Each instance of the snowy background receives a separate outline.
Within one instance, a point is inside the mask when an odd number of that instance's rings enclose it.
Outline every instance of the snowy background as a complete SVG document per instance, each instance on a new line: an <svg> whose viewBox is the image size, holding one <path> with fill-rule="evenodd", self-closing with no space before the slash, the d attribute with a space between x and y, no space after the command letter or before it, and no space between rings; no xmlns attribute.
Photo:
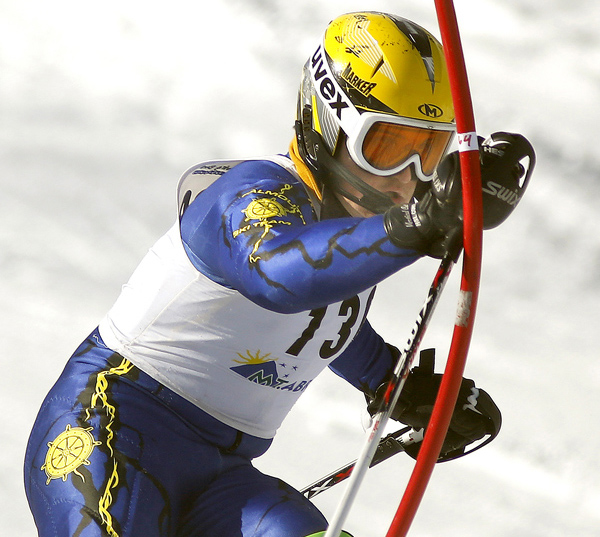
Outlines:
<svg viewBox="0 0 600 537"><path fill-rule="evenodd" d="M409 17L438 34L433 2L328 0L215 0L211 2L110 0L98 3L69 0L0 0L0 357L3 373L0 377L0 534L24 537L36 535L22 487L22 461L26 440L38 407L69 355L105 313L142 255L175 219L174 188L182 171L205 159L262 155L286 151L291 135L300 70L330 19L343 12L360 9L385 10ZM507 224L486 234L480 305L466 374L491 393L503 410L504 426L498 440L477 454L437 467L409 535L417 537L535 537L596 536L600 534L600 362L597 357L600 247L599 221L600 159L596 148L600 111L600 3L593 0L456 0L479 133L513 129L528 136L536 147L539 164L527 195ZM256 464L301 488L356 456L363 441L362 397L328 372L313 383L280 432L271 451ZM382 537L386 532L414 463L400 455L370 471L346 526L357 537ZM373 308L372 323L393 343L403 346L438 264L426 259L382 284ZM451 335L461 265L452 276L424 345L440 348L438 368L442 370ZM316 503L330 516L343 489L339 486L318 497Z"/></svg>

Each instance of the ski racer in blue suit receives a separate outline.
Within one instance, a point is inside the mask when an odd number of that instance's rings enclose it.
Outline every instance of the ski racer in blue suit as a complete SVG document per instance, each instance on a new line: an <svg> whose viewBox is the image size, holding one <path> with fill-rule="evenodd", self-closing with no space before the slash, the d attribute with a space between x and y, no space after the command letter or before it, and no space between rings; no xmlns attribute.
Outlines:
<svg viewBox="0 0 600 537"><path fill-rule="evenodd" d="M399 356L370 326L366 316L377 283L426 255L443 256L449 234L460 228L459 172L452 152L435 171L449 147L454 129L452 104L441 46L428 31L402 18L380 13L356 13L341 16L328 26L323 41L306 64L299 98L295 137L287 154L258 159L205 162L186 171L179 184L177 221L146 255L97 329L78 347L40 408L26 452L25 479L29 503L41 537L302 537L322 535L328 525L322 513L292 486L258 471L251 461L265 452L290 409L316 376L327 366L364 393L372 404ZM483 408L495 408L488 395L466 380L443 451L455 452L493 432L498 420ZM411 425L426 426L424 409L433 403L437 376L422 376L406 383L410 398L402 400L393 417ZM488 158L502 160L502 151L497 150Z"/></svg>

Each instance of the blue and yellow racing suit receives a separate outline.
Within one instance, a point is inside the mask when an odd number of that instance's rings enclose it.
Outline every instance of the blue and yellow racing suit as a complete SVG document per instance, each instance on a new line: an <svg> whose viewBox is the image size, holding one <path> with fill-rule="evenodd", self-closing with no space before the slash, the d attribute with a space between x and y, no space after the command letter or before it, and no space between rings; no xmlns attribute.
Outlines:
<svg viewBox="0 0 600 537"><path fill-rule="evenodd" d="M266 159L205 163L188 170L180 183L178 195L179 214L175 225L154 245L136 269L108 314L74 353L40 409L26 452L25 471L27 496L41 537L113 536L118 537L302 537L326 529L326 521L317 508L288 484L259 472L250 461L267 450L282 421L313 379L327 366L360 390L373 392L392 368L391 351L365 318L377 283L419 258L417 253L393 246L385 232L382 217L320 219L318 197L300 178L292 160L281 155Z"/></svg>

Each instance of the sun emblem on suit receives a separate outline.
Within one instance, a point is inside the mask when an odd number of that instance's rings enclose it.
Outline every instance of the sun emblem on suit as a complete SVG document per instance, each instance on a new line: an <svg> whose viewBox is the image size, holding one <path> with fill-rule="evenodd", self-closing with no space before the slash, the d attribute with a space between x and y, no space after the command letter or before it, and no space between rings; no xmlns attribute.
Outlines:
<svg viewBox="0 0 600 537"><path fill-rule="evenodd" d="M285 192L292 189L292 185L286 184L279 191L275 191L259 189L253 189L242 196L243 197L250 195L255 196L242 211L245 218L240 228L233 231L232 236L235 238L244 233L256 229L262 229L262 231L255 241L253 249L249 257L251 263L257 262L261 257L256 254L262 242L267 236L272 228L277 225L283 225L287 226L291 225L290 221L282 219L289 214L298 215L304 224L304 218L301 212L300 206L291 201Z"/></svg>
<svg viewBox="0 0 600 537"><path fill-rule="evenodd" d="M252 220L270 218L278 216L285 216L288 211L276 200L272 198L268 198L259 198L252 201L243 212L248 220Z"/></svg>
<svg viewBox="0 0 600 537"><path fill-rule="evenodd" d="M278 358L270 358L270 353L264 354L259 350L254 353L247 350L245 355L237 352L237 354L241 360L234 359L233 361L239 365L230 368L231 370L252 382L263 385L277 388L289 382L279 376L276 365Z"/></svg>
<svg viewBox="0 0 600 537"><path fill-rule="evenodd" d="M56 437L54 441L48 443L48 450L46 455L44 464L41 468L47 475L47 484L54 479L61 479L65 482L69 473L74 473L84 480L84 476L77 469L82 465L90 465L89 458L96 446L102 443L95 440L91 433L93 428L70 427L72 425L67 425L65 430Z"/></svg>

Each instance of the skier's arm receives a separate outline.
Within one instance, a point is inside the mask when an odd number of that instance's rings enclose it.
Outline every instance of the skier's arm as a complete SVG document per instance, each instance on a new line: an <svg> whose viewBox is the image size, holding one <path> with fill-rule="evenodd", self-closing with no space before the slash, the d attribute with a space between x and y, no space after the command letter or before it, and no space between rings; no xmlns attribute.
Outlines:
<svg viewBox="0 0 600 537"><path fill-rule="evenodd" d="M373 398L377 389L391 373L397 357L397 349L387 344L383 339L371 326L366 320L356 337L338 358L329 365L330 369L360 390L369 398Z"/></svg>
<svg viewBox="0 0 600 537"><path fill-rule="evenodd" d="M196 268L215 281L235 289L263 307L284 313L308 310L339 301L367 289L420 257L417 252L393 244L385 231L382 215L369 218L344 218L317 222L304 187L280 168L274 176L273 164L252 162L239 165L197 197L190 205L181 221L182 239L189 257Z"/></svg>

